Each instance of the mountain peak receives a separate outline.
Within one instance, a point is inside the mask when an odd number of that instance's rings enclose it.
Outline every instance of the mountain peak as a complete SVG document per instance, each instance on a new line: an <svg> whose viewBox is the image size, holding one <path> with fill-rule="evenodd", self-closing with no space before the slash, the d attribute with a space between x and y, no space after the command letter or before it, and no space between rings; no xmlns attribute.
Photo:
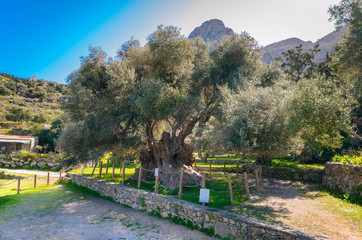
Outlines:
<svg viewBox="0 0 362 240"><path fill-rule="evenodd" d="M233 30L230 28L225 27L224 22L218 19L212 19L207 21L206 21L200 26L195 28L190 34L188 38L193 39L197 37L200 37L204 39L204 41L218 41L218 42L222 39L223 35L229 35L233 34Z"/></svg>

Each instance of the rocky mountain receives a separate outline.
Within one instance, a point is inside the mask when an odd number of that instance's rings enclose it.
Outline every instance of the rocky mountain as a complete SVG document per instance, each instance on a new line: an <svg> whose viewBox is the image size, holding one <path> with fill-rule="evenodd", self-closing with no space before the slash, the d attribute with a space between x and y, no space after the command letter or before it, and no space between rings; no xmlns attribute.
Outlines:
<svg viewBox="0 0 362 240"><path fill-rule="evenodd" d="M341 36L345 33L346 29L347 28L343 28L338 31L333 31L335 32L330 33L318 40L314 43L310 41L304 41L300 39L296 38L291 38L265 46L263 49L264 56L263 59L268 64L274 61L276 57L282 56L282 52L284 52L297 46L303 44L303 51L309 51L309 49L313 47L318 43L320 51L315 55L315 61L318 62L326 61L326 53L328 52L330 53L334 51L333 45L339 41Z"/></svg>
<svg viewBox="0 0 362 240"><path fill-rule="evenodd" d="M229 35L233 34L233 30L230 28L225 27L224 23L221 20L217 19L212 19L202 23L202 25L198 27L197 27L192 31L188 37L189 39L193 39L197 37L201 37L202 38L206 41L220 41L224 35Z"/></svg>
<svg viewBox="0 0 362 240"><path fill-rule="evenodd" d="M311 41L304 41L298 38L291 38L265 46L263 49L264 56L263 59L268 64L274 61L276 57L282 56L282 52L286 51L295 47L302 44L304 51L310 51L308 50L317 44L319 44L320 51L315 55L315 61L318 62L326 61L326 52L333 52L333 45L338 42L340 38L345 32L347 28L343 28L338 31L335 31L323 37L314 43ZM233 30L229 28L225 27L224 23L218 19L212 19L204 22L201 26L197 27L192 31L188 37L189 39L193 39L199 36L206 41L220 41L224 35L229 35L233 34Z"/></svg>

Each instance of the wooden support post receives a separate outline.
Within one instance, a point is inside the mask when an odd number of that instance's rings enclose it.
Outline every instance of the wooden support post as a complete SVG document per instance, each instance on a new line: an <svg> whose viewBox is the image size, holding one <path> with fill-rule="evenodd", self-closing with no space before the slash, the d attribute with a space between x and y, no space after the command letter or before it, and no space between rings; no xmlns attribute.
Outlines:
<svg viewBox="0 0 362 240"><path fill-rule="evenodd" d="M259 176L258 169L255 169L255 173L256 187L258 194L259 192Z"/></svg>
<svg viewBox="0 0 362 240"><path fill-rule="evenodd" d="M138 187L139 189L141 185L142 173L142 166L139 167L138 182Z"/></svg>
<svg viewBox="0 0 362 240"><path fill-rule="evenodd" d="M236 165L237 165L236 172L237 177L239 173L239 162L237 160Z"/></svg>
<svg viewBox="0 0 362 240"><path fill-rule="evenodd" d="M155 189L154 191L157 195L158 193L158 187L159 181L159 177L157 174L155 184Z"/></svg>
<svg viewBox="0 0 362 240"><path fill-rule="evenodd" d="M195 160L195 169L197 166L197 160Z"/></svg>
<svg viewBox="0 0 362 240"><path fill-rule="evenodd" d="M229 190L230 197L231 205L233 204L233 195L232 190L231 177L229 172L228 176L228 180Z"/></svg>
<svg viewBox="0 0 362 240"><path fill-rule="evenodd" d="M100 169L99 172L99 179L103 178L102 177L102 161L100 161L99 164Z"/></svg>
<svg viewBox="0 0 362 240"><path fill-rule="evenodd" d="M19 194L20 190L20 178L18 178L18 183L17 190L17 194Z"/></svg>
<svg viewBox="0 0 362 240"><path fill-rule="evenodd" d="M212 168L212 161L210 159L210 168L209 169L211 174Z"/></svg>
<svg viewBox="0 0 362 240"><path fill-rule="evenodd" d="M47 185L49 185L50 176L50 172L48 172L47 175Z"/></svg>
<svg viewBox="0 0 362 240"><path fill-rule="evenodd" d="M109 160L107 160L106 173L107 174L108 174L109 162Z"/></svg>
<svg viewBox="0 0 362 240"><path fill-rule="evenodd" d="M34 178L34 188L36 188L37 176L35 173Z"/></svg>
<svg viewBox="0 0 362 240"><path fill-rule="evenodd" d="M203 172L202 177L202 181L201 188L204 189L206 188L205 174ZM205 204L203 201L202 205L205 206Z"/></svg>
<svg viewBox="0 0 362 240"><path fill-rule="evenodd" d="M62 168L59 172L59 180L61 180L62 172Z"/></svg>
<svg viewBox="0 0 362 240"><path fill-rule="evenodd" d="M114 181L115 169L115 160L111 161L113 162L113 166L112 175L112 183Z"/></svg>
<svg viewBox="0 0 362 240"><path fill-rule="evenodd" d="M178 198L181 199L182 199L182 195L183 183L184 175L184 171L185 170L181 169L180 177L179 188Z"/></svg>
<svg viewBox="0 0 362 240"><path fill-rule="evenodd" d="M226 173L226 161L224 161L224 176Z"/></svg>
<svg viewBox="0 0 362 240"><path fill-rule="evenodd" d="M97 165L97 161L94 165L92 172L92 176L94 173Z"/></svg>
<svg viewBox="0 0 362 240"><path fill-rule="evenodd" d="M122 185L124 185L125 181L125 161L123 161L122 164Z"/></svg>
<svg viewBox="0 0 362 240"><path fill-rule="evenodd" d="M250 201L250 193L248 183L248 179L247 174L248 173L244 172L245 185L247 197Z"/></svg>

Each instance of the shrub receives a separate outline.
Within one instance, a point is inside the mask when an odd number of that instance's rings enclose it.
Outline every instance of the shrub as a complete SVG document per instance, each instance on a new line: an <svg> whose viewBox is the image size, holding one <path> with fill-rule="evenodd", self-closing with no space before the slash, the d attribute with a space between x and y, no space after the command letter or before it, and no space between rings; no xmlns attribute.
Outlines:
<svg viewBox="0 0 362 240"><path fill-rule="evenodd" d="M340 163L345 164L362 165L362 156L358 156L354 155L353 156L345 155L336 155L332 158L332 162Z"/></svg>
<svg viewBox="0 0 362 240"><path fill-rule="evenodd" d="M37 155L35 152L25 151L26 150L22 150L18 152L17 151L16 156L17 158L22 159L34 160L37 159L38 156Z"/></svg>

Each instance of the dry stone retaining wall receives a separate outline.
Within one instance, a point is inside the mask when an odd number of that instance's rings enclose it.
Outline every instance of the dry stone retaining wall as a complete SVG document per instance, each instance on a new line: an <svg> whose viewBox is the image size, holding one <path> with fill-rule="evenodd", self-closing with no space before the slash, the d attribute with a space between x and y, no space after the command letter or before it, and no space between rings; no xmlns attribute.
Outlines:
<svg viewBox="0 0 362 240"><path fill-rule="evenodd" d="M207 230L211 230L222 237L230 237L233 239L287 239L291 240L298 239L318 239L298 231L288 228L259 221L248 217L237 215L227 212L195 204L185 201L148 192L99 179L86 176L74 173L67 173L73 183L88 188L97 192L104 196L111 197L114 201L131 207L134 209L148 212L165 218L176 219L182 221L188 225L192 225L200 229Z"/></svg>
<svg viewBox="0 0 362 240"><path fill-rule="evenodd" d="M324 170L323 181L323 185L336 190L341 191L348 194L358 194L362 196L362 166L358 165L353 165L327 162Z"/></svg>
<svg viewBox="0 0 362 240"><path fill-rule="evenodd" d="M61 168L61 163L60 159L48 157L50 158L39 158L34 160L32 159L21 159L14 157L9 156L5 154L0 154L0 167L12 167L31 168L50 169L57 170Z"/></svg>

